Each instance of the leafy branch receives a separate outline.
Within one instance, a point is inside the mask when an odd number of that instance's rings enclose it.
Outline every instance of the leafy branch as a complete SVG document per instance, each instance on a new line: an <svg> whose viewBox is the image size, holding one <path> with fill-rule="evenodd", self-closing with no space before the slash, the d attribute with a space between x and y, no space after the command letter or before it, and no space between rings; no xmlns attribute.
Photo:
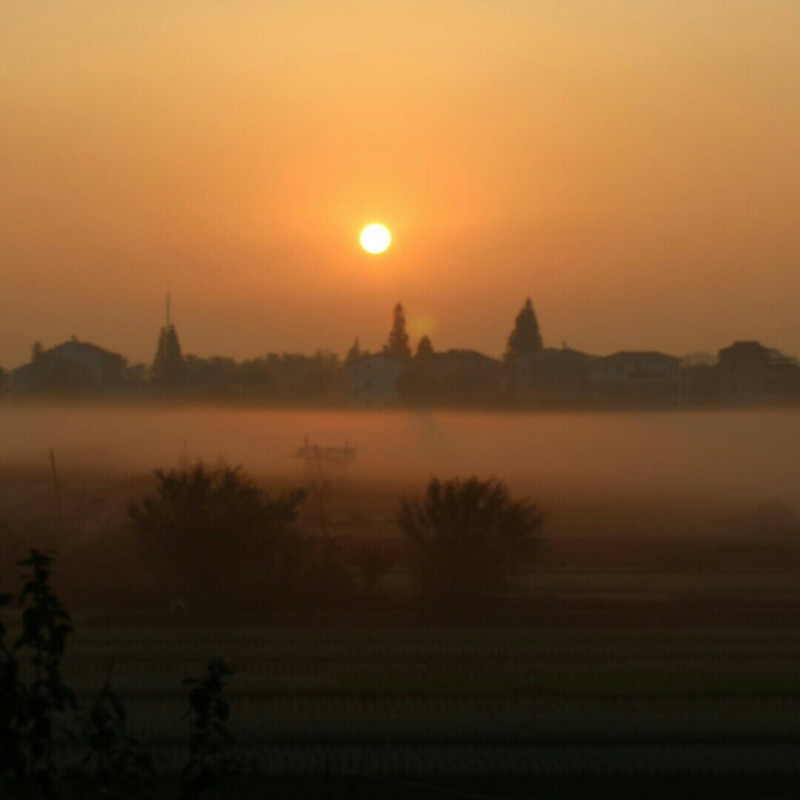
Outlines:
<svg viewBox="0 0 800 800"><path fill-rule="evenodd" d="M224 679L234 673L226 662L218 658L209 660L205 676L198 678L187 678L182 684L190 687L189 696L191 726L192 730L189 742L189 760L183 770L184 786L181 797L187 800L218 786L226 779L241 774L243 765L240 760L231 755L230 747L236 741L225 725L229 715L229 705L222 697Z"/></svg>

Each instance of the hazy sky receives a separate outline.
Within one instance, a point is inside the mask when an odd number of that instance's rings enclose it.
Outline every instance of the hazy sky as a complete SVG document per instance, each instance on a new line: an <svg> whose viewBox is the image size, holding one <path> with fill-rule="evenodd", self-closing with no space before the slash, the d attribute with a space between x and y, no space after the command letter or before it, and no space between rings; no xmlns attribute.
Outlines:
<svg viewBox="0 0 800 800"><path fill-rule="evenodd" d="M623 349L657 349L677 354L718 348L745 337L800 356L800 3L794 0L415 0L372 2L349 0L3 0L0 12L0 267L3 282L0 363L7 368L25 362L34 339L49 347L75 334L138 360L151 361L168 289L184 352L252 357L270 351L346 350L356 335L373 351L385 342L395 301L403 301L413 336L429 331L436 348L473 347L498 356L525 296L532 296L546 344L602 353ZM358 248L358 231L372 221L383 221L394 233L393 247L382 256L367 255Z"/></svg>

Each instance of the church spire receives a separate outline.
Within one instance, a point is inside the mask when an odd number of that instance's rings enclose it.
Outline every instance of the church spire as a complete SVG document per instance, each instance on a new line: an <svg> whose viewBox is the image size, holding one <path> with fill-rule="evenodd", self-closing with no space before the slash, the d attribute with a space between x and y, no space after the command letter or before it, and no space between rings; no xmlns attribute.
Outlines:
<svg viewBox="0 0 800 800"><path fill-rule="evenodd" d="M184 361L176 330L171 321L171 295L167 292L165 306L165 325L161 330L156 353L151 370L151 384L163 388L177 388L182 384L184 377Z"/></svg>

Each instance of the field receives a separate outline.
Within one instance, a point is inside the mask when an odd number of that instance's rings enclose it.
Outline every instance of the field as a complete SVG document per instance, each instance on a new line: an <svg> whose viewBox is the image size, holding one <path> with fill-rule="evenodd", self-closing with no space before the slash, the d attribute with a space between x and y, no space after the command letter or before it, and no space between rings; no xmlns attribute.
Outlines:
<svg viewBox="0 0 800 800"><path fill-rule="evenodd" d="M153 486L148 474L75 472L61 483L58 510L47 477L34 471L6 470L1 488L6 518L2 539L2 586L11 589L17 570L14 563L31 545L58 550L56 587L75 617L76 629L65 664L65 679L86 699L108 679L125 700L133 729L160 749L164 773L176 773L185 755L185 677L199 674L210 657L224 657L236 670L228 685L232 706L230 724L245 758L259 768L263 777L242 785L248 796L415 797L791 796L800 784L800 592L797 542L788 537L759 537L742 525L752 506L706 499L672 502L570 492L541 499L551 511L537 564L517 582L510 598L486 618L439 626L411 601L412 587L394 518L399 500L421 488L409 483L339 481L324 499L325 527L348 552L366 541L379 543L392 558L375 595L356 595L345 609L265 618L261 612L195 607L170 614L169 597L139 560L125 517L125 505ZM310 503L301 523L310 530L320 526L320 509ZM272 479L268 487L276 492L297 482Z"/></svg>
<svg viewBox="0 0 800 800"><path fill-rule="evenodd" d="M530 788L543 783L577 792L593 781L596 791L660 785L661 796L685 796L686 785L726 787L728 781L759 780L761 788L800 783L800 635L798 628L682 628L636 629L462 628L202 628L182 626L138 628L86 628L74 637L65 677L87 697L108 677L126 700L134 730L158 744L165 772L177 771L185 755L186 724L183 676L200 674L207 658L222 653L236 669L227 693L233 703L230 727L241 743L240 753L277 785L325 786L332 796L409 796L375 792L421 787L434 798L434 787L482 788L483 795L514 791L516 796L543 796ZM751 782L748 797L759 796Z"/></svg>

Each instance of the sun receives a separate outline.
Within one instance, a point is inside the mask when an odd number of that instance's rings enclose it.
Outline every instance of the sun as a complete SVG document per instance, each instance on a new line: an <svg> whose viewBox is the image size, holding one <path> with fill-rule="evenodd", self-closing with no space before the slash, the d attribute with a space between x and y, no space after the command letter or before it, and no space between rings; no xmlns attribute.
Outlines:
<svg viewBox="0 0 800 800"><path fill-rule="evenodd" d="M370 224L361 231L360 238L360 242L363 249L370 253L376 254L384 252L389 246L391 242L391 233L386 227L380 224Z"/></svg>

